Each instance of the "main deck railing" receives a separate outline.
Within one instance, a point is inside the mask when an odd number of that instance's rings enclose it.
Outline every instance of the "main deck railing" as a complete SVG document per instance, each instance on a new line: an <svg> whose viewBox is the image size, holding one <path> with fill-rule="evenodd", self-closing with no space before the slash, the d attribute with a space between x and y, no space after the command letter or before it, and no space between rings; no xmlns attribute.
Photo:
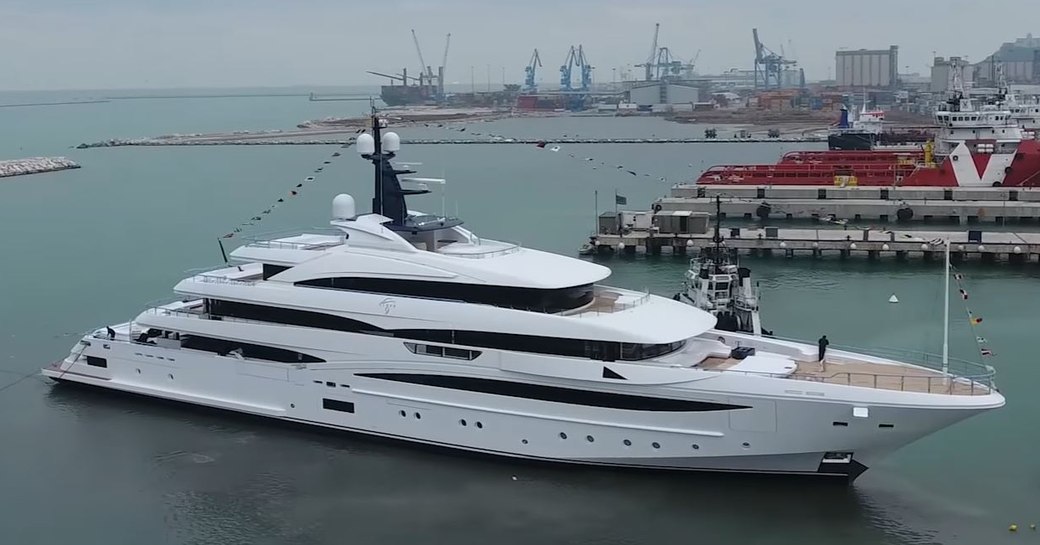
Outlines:
<svg viewBox="0 0 1040 545"><path fill-rule="evenodd" d="M948 356L945 365L940 355L925 352L883 347L867 348L831 345L827 351L827 360L839 366L843 363L852 364L860 363L885 365L904 364L911 366L908 370L919 369L921 374L892 373L861 371L822 371L809 373L799 372L788 374L735 370L730 372L785 378L804 381L904 391L958 395L984 395L996 390L994 379L996 372L992 366ZM770 339L794 343L798 343L797 348L805 347L805 342L794 339L774 337Z"/></svg>

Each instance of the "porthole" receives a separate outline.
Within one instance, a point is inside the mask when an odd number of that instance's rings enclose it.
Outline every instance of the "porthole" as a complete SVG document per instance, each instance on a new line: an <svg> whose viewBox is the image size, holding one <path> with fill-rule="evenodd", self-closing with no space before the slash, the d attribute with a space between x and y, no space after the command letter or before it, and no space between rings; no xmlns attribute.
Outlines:
<svg viewBox="0 0 1040 545"><path fill-rule="evenodd" d="M587 435L586 438L587 441L591 443L595 441L594 437L590 435Z"/></svg>
<svg viewBox="0 0 1040 545"><path fill-rule="evenodd" d="M526 439L522 439L522 444L528 444L528 440Z"/></svg>
<svg viewBox="0 0 1040 545"><path fill-rule="evenodd" d="M560 438L565 440L566 438L567 440L567 434L563 432L560 432L559 435Z"/></svg>
<svg viewBox="0 0 1040 545"><path fill-rule="evenodd" d="M415 412L414 415L414 416L417 420L421 419L421 414L419 412Z"/></svg>
<svg viewBox="0 0 1040 545"><path fill-rule="evenodd" d="M751 447L749 442L743 442L742 445L742 447L746 449Z"/></svg>
<svg viewBox="0 0 1040 545"><path fill-rule="evenodd" d="M141 374L141 369L139 368L136 369L137 374Z"/></svg>
<svg viewBox="0 0 1040 545"><path fill-rule="evenodd" d="M406 411L400 409L399 414L402 417L406 417L407 415Z"/></svg>
<svg viewBox="0 0 1040 545"><path fill-rule="evenodd" d="M627 448L627 446L631 446L631 441L627 439L625 439L624 441L623 439L623 443Z"/></svg>
<svg viewBox="0 0 1040 545"><path fill-rule="evenodd" d="M168 374L168 378L171 380L174 380L174 375L172 374Z"/></svg>
<svg viewBox="0 0 1040 545"><path fill-rule="evenodd" d="M459 422L460 425L463 426L467 426L467 421L464 419L460 419Z"/></svg>
<svg viewBox="0 0 1040 545"><path fill-rule="evenodd" d="M478 429L482 429L483 428L483 424L479 421L478 420L475 424L475 425Z"/></svg>
<svg viewBox="0 0 1040 545"><path fill-rule="evenodd" d="M691 447L695 450L699 450L699 448L700 448L698 444L692 444Z"/></svg>
<svg viewBox="0 0 1040 545"><path fill-rule="evenodd" d="M295 408L295 404L293 403L291 403L290 406L290 408Z"/></svg>
<svg viewBox="0 0 1040 545"><path fill-rule="evenodd" d="M653 442L651 445L654 449L658 449L660 448L660 444L657 442Z"/></svg>

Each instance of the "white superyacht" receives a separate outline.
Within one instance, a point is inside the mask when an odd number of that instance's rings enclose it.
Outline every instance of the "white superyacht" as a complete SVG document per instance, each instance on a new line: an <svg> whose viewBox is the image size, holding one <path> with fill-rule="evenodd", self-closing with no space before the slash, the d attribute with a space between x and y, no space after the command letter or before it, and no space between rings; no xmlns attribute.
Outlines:
<svg viewBox="0 0 1040 545"><path fill-rule="evenodd" d="M825 362L817 362L817 346L713 329L717 320L711 314L668 298L602 285L611 270L593 263L477 237L456 219L407 210L404 197L427 192L390 164L401 144L396 134L381 131L386 122L373 115L372 134L359 135L356 149L376 167L372 213L358 213L353 197L339 194L332 203L331 234L306 234L249 242L230 253L235 264L187 277L174 286L177 300L147 309L126 323L103 327L84 336L66 357L41 371L52 379L318 426L488 454L547 461L627 467L826 475L852 480L894 449L1005 402L992 383L993 368L945 359L941 367L838 350L828 350Z"/></svg>

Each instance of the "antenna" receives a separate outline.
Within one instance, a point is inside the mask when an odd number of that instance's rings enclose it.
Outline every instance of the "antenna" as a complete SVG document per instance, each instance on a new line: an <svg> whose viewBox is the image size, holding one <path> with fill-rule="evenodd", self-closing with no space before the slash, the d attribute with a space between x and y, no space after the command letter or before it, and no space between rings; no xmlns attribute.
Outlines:
<svg viewBox="0 0 1040 545"><path fill-rule="evenodd" d="M715 253L714 258L716 272L718 272L720 268L721 254L721 244L723 240L720 230L721 214L721 198L718 193L716 196L716 216L714 228L713 241L715 245L714 252Z"/></svg>
<svg viewBox="0 0 1040 545"><path fill-rule="evenodd" d="M391 149L389 154L384 156L381 130L385 121L379 117L378 112L373 102L371 108L371 134L365 133L358 135L355 141L355 148L362 158L369 160L373 163L375 169L374 174L374 191L372 203L372 213L382 215L384 210L383 195L383 167L387 160L392 158L395 150Z"/></svg>

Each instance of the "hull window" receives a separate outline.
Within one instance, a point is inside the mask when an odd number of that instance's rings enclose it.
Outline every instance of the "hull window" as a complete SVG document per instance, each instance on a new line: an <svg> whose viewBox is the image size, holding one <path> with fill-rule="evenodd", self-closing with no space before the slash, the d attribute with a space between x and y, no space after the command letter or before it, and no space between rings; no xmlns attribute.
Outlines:
<svg viewBox="0 0 1040 545"><path fill-rule="evenodd" d="M327 410L331 410L349 413L354 413L354 403L324 398L322 399L322 407Z"/></svg>
<svg viewBox="0 0 1040 545"><path fill-rule="evenodd" d="M87 365L96 367L107 368L107 359L93 356L86 356Z"/></svg>
<svg viewBox="0 0 1040 545"><path fill-rule="evenodd" d="M750 408L745 406L727 404L601 392L481 378L426 374L380 373L358 374L362 377L441 388L559 403L615 409L658 412L695 412L724 411Z"/></svg>

